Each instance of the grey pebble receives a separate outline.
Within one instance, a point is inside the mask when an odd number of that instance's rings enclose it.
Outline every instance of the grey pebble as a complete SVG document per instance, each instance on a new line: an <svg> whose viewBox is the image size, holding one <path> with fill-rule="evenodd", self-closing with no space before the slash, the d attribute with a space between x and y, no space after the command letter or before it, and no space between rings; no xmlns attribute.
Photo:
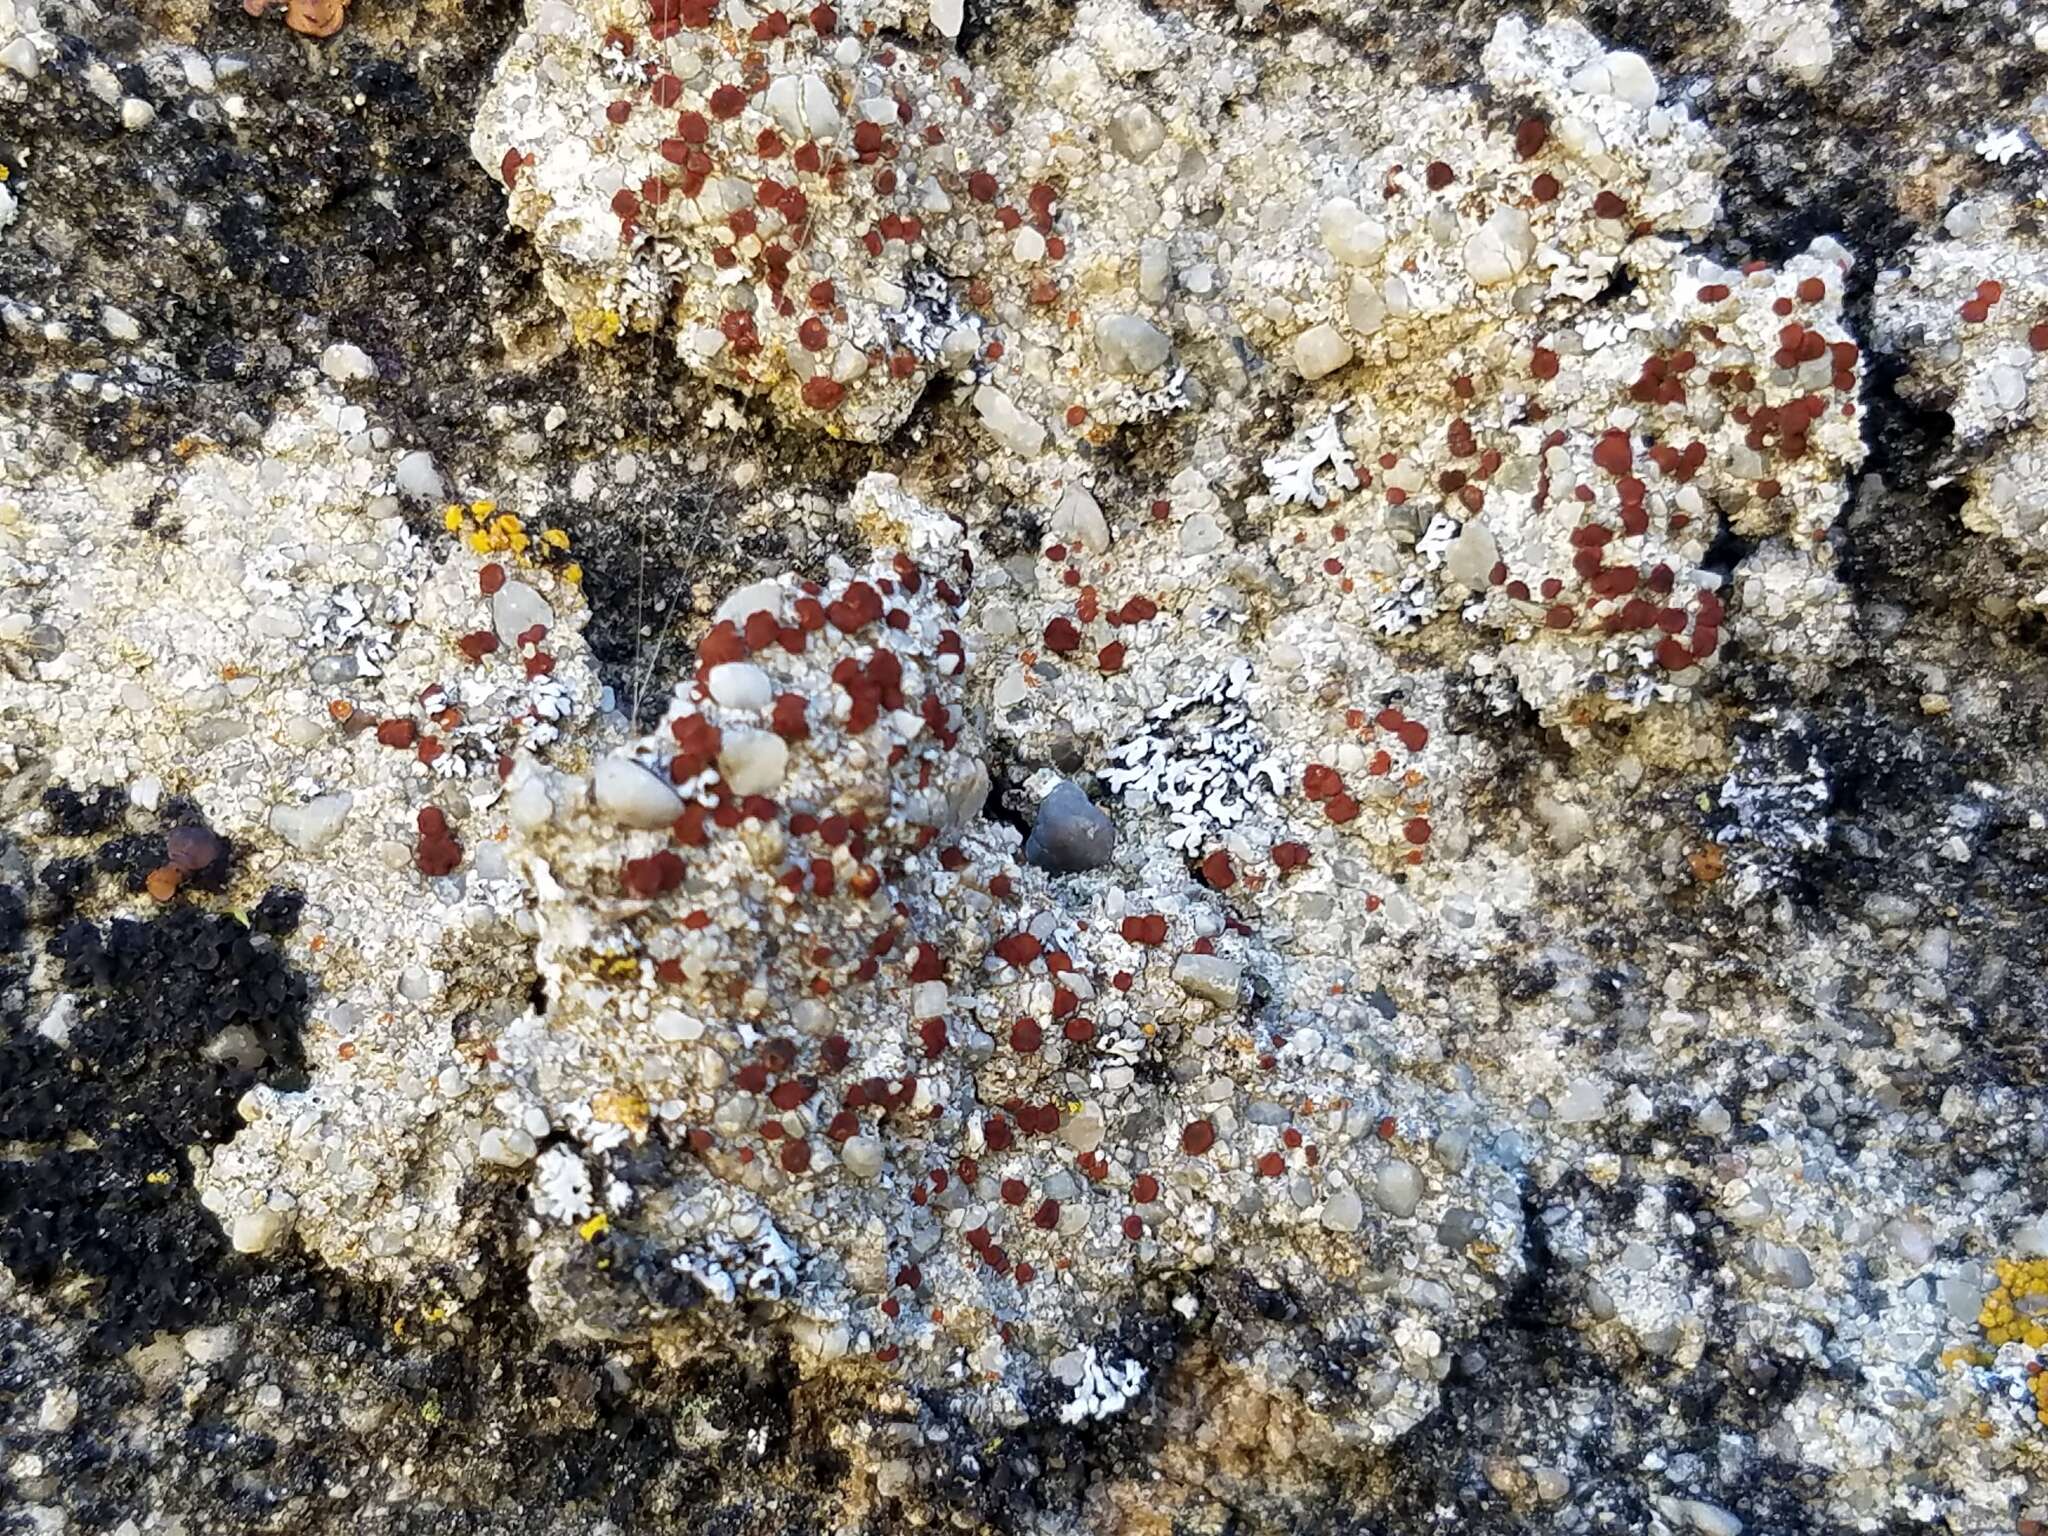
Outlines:
<svg viewBox="0 0 2048 1536"><path fill-rule="evenodd" d="M1057 872L1079 872L1103 867L1113 857L1116 831L1112 822L1072 781L1063 781L1040 801L1034 825L1024 847L1025 858L1034 865Z"/></svg>

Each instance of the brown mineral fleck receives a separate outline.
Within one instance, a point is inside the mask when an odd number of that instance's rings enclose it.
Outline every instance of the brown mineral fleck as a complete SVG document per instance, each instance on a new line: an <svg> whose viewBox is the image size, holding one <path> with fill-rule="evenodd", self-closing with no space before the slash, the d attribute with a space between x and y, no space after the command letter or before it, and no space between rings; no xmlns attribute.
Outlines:
<svg viewBox="0 0 2048 1536"><path fill-rule="evenodd" d="M348 0L286 0L286 24L293 30L312 37L325 38L337 32L344 23Z"/></svg>

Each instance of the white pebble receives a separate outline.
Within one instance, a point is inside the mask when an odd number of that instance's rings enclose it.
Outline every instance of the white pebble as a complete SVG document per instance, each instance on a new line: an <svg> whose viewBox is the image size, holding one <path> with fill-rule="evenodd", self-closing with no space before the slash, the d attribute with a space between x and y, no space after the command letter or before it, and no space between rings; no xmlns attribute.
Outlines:
<svg viewBox="0 0 2048 1536"><path fill-rule="evenodd" d="M0 66L27 80L36 80L40 71L40 56L34 44L25 36L19 36L0 48Z"/></svg>
<svg viewBox="0 0 2048 1536"><path fill-rule="evenodd" d="M1744 1527L1741 1519L1728 1510L1704 1501L1687 1499L1678 1501L1678 1509L1693 1529L1703 1536L1740 1536Z"/></svg>
<svg viewBox="0 0 2048 1536"><path fill-rule="evenodd" d="M621 825L652 830L669 826L681 812L682 802L672 787L635 759L617 754L599 760L594 777L594 790L598 806Z"/></svg>
<svg viewBox="0 0 2048 1536"><path fill-rule="evenodd" d="M1503 208L1495 212L1465 244L1463 258L1468 273L1479 285L1488 286L1508 281L1522 272L1534 256L1535 240L1527 215L1517 209Z"/></svg>
<svg viewBox="0 0 2048 1536"><path fill-rule="evenodd" d="M1599 1119L1606 1111L1606 1085L1595 1079L1582 1079L1570 1085L1555 1107L1555 1117L1561 1124L1580 1124Z"/></svg>
<svg viewBox="0 0 2048 1536"><path fill-rule="evenodd" d="M80 1395L74 1387L59 1385L46 1390L40 1404L37 1421L39 1428L45 1432L61 1434L70 1430L79 1415Z"/></svg>
<svg viewBox="0 0 2048 1536"><path fill-rule="evenodd" d="M1499 558L1497 543L1485 524L1475 521L1467 524L1446 552L1445 573L1449 579L1474 592L1484 591L1488 586L1492 570Z"/></svg>
<svg viewBox="0 0 2048 1536"><path fill-rule="evenodd" d="M1041 424L1024 413L1007 394L985 382L977 390L974 397L975 409L988 431L1006 448L1022 457L1035 457L1043 448L1046 432Z"/></svg>
<svg viewBox="0 0 2048 1536"><path fill-rule="evenodd" d="M366 352L350 343L339 342L330 345L323 351L320 361L320 371L331 380L341 383L374 379L377 375L376 365Z"/></svg>
<svg viewBox="0 0 2048 1536"><path fill-rule="evenodd" d="M1988 371L1987 382L1992 402L1996 409L2007 412L2016 411L2025 405L2028 397L2028 383L2025 371L2010 364L1997 364Z"/></svg>
<svg viewBox="0 0 2048 1536"><path fill-rule="evenodd" d="M1124 313L1106 315L1097 325L1095 333L1096 346L1104 366L1114 373L1124 376L1141 376L1155 372L1166 363L1171 354L1172 344L1167 334L1141 316Z"/></svg>
<svg viewBox="0 0 2048 1536"><path fill-rule="evenodd" d="M536 1156L537 1144L532 1136L517 1128L501 1130L494 1128L484 1132L479 1141L479 1154L485 1161L508 1168L522 1167Z"/></svg>
<svg viewBox="0 0 2048 1536"><path fill-rule="evenodd" d="M788 747L781 737L767 730L726 730L719 756L719 768L730 790L737 795L764 794L780 786L787 770Z"/></svg>
<svg viewBox="0 0 2048 1536"><path fill-rule="evenodd" d="M231 1231L231 1242L236 1251L247 1254L263 1253L274 1247L284 1234L286 1223L283 1214L265 1205L242 1214L235 1219Z"/></svg>
<svg viewBox="0 0 2048 1536"><path fill-rule="evenodd" d="M1581 67L1569 80L1571 88L1584 94L1611 96L1645 112L1655 105L1657 93L1656 79L1646 62L1637 54L1618 51L1605 54Z"/></svg>
<svg viewBox="0 0 2048 1536"><path fill-rule="evenodd" d="M712 667L708 677L708 687L713 700L724 707L742 710L759 710L767 708L773 701L773 684L767 673L751 662L727 662Z"/></svg>
<svg viewBox="0 0 2048 1536"><path fill-rule="evenodd" d="M1391 1159L1379 1167L1375 1176L1374 1199L1381 1209L1396 1217L1412 1217L1424 1193L1422 1177L1414 1165L1402 1159Z"/></svg>
<svg viewBox="0 0 2048 1536"><path fill-rule="evenodd" d="M1071 483L1063 493L1050 521L1050 531L1055 538L1069 545L1077 544L1094 554L1101 554L1109 550L1111 539L1108 524L1099 503L1087 487Z"/></svg>
<svg viewBox="0 0 2048 1536"><path fill-rule="evenodd" d="M1341 1188L1332 1193L1324 1203L1321 1215L1321 1224L1328 1230L1341 1233L1354 1233L1360 1228L1363 1215L1362 1202L1356 1192L1349 1188Z"/></svg>
<svg viewBox="0 0 2048 1536"><path fill-rule="evenodd" d="M1111 142L1125 157L1133 161L1142 161L1148 158L1166 142L1166 126L1144 102L1133 102L1120 109L1112 116L1110 128Z"/></svg>
<svg viewBox="0 0 2048 1536"><path fill-rule="evenodd" d="M1321 378L1345 366L1353 356L1353 347L1334 326L1324 321L1296 336L1293 345L1294 366L1304 379L1312 380Z"/></svg>
<svg viewBox="0 0 2048 1536"><path fill-rule="evenodd" d="M1886 1231L1901 1259L1915 1267L1925 1266L1931 1261L1937 1249L1931 1230L1923 1223L1902 1218L1896 1218L1887 1225Z"/></svg>
<svg viewBox="0 0 2048 1536"><path fill-rule="evenodd" d="M883 1146L878 1137L859 1135L849 1139L842 1148L841 1159L848 1172L858 1178L871 1179L879 1174L883 1166Z"/></svg>
<svg viewBox="0 0 2048 1536"><path fill-rule="evenodd" d="M422 502L438 503L446 499L444 484L430 453L424 450L416 450L403 455L397 462L394 472L396 487L401 494Z"/></svg>
<svg viewBox="0 0 2048 1536"><path fill-rule="evenodd" d="M491 598L492 627L502 643L509 646L517 644L519 636L537 626L551 630L556 620L551 607L536 589L523 582L514 580L505 582Z"/></svg>
<svg viewBox="0 0 2048 1536"><path fill-rule="evenodd" d="M1367 264L1383 250L1387 242L1387 234L1384 224L1368 215L1351 199L1338 196L1325 203L1318 216L1318 228L1323 244L1332 256L1346 265L1359 266Z"/></svg>
<svg viewBox="0 0 2048 1536"><path fill-rule="evenodd" d="M1354 281L1347 294L1346 303L1346 319L1355 331L1362 335L1374 334L1385 323L1387 307L1378 290L1370 282L1361 278Z"/></svg>

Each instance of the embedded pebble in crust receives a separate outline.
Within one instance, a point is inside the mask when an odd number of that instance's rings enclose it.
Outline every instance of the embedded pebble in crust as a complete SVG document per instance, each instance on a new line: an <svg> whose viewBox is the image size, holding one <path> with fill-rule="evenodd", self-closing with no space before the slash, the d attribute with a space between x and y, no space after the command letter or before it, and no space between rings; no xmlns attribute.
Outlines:
<svg viewBox="0 0 2048 1536"><path fill-rule="evenodd" d="M1076 872L1101 867L1112 858L1116 832L1112 820L1090 801L1079 787L1064 779L1040 800L1033 824L1024 846L1024 858L1039 867L1058 872Z"/></svg>

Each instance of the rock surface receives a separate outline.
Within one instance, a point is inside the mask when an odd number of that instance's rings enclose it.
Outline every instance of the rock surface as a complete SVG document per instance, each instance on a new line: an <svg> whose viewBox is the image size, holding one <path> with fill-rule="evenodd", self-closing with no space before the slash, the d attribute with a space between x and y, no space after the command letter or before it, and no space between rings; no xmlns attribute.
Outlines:
<svg viewBox="0 0 2048 1536"><path fill-rule="evenodd" d="M2048 813L2044 402L2048 402L2048 29L2022 7L1889 1L1569 8L860 1L781 11L755 0L296 1L215 7L0 1L0 1532L481 1532L1928 1531L2039 1536L2048 1518Z"/></svg>

